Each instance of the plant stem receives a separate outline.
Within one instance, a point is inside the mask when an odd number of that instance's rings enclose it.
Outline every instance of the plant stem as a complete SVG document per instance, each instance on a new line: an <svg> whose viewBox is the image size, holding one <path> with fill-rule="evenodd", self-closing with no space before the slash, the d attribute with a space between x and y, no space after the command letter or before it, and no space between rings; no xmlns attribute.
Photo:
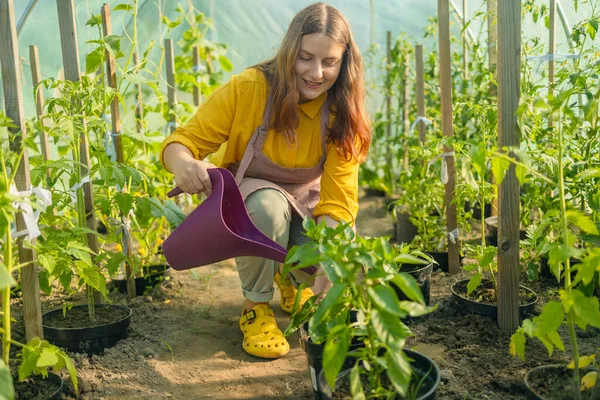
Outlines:
<svg viewBox="0 0 600 400"><path fill-rule="evenodd" d="M3 360L7 365L9 364L11 337L11 328L10 305L10 292L11 294L10 286L2 291L3 326L2 343L2 350ZM12 237L10 229L10 225L9 223L5 229L6 242L5 240L4 262L9 276L11 276L12 270L11 266L12 262ZM7 217L6 213L4 217Z"/></svg>
<svg viewBox="0 0 600 400"><path fill-rule="evenodd" d="M558 181L559 187L560 204L561 210L563 245L568 247L568 225L566 211L565 191L563 165L563 139L562 120L558 117L558 171L559 177ZM574 389L575 399L580 399L580 394L579 390L580 380L579 359L577 339L575 329L572 311L568 311L567 320L572 348L573 357L575 366L574 371ZM570 294L572 290L570 268L570 260L567 258L565 265L565 290Z"/></svg>

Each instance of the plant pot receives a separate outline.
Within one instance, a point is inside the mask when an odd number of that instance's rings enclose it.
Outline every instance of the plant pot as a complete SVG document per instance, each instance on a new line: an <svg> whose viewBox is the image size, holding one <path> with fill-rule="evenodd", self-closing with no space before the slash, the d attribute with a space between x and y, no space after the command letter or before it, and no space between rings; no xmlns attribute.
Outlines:
<svg viewBox="0 0 600 400"><path fill-rule="evenodd" d="M424 299L426 305L430 306L430 298L431 276L434 263L428 265L410 264L402 264L399 272L404 272L409 274L416 280ZM406 300L410 300L401 290L392 283L390 283L400 301Z"/></svg>
<svg viewBox="0 0 600 400"><path fill-rule="evenodd" d="M129 307L117 305L96 304L96 314L100 322L95 326L91 326L87 318L88 306L85 304L76 306L69 310L64 319L62 308L50 311L42 315L42 321L44 337L51 343L73 352L84 352L88 354L101 354L105 348L109 348L128 336L128 330L131 320L132 311Z"/></svg>
<svg viewBox="0 0 600 400"><path fill-rule="evenodd" d="M469 312L497 319L498 311L498 305L494 303L488 303L474 300L468 297L466 293L469 279L465 279L454 283L451 288L454 302L460 307ZM528 315L533 313L538 298L534 291L524 286L519 286L520 290L520 298L519 313L521 317ZM491 280L483 279L479 287L488 290L494 288Z"/></svg>
<svg viewBox="0 0 600 400"><path fill-rule="evenodd" d="M498 216L493 216L485 219L485 224L488 235L484 238L486 238L486 244L497 247L498 245ZM520 240L526 239L526 231L520 228L519 235Z"/></svg>
<svg viewBox="0 0 600 400"><path fill-rule="evenodd" d="M472 207L470 202L466 201L464 206L464 210L467 211L471 211L472 218L475 219L480 220L481 218L481 212L480 203L476 202ZM484 218L487 218L491 216L491 204L487 203L484 206Z"/></svg>
<svg viewBox="0 0 600 400"><path fill-rule="evenodd" d="M418 231L416 226L410 221L410 215L406 213L401 212L400 209L402 207L396 207L396 220L394 226L395 237L397 243L404 243L408 244L412 242Z"/></svg>
<svg viewBox="0 0 600 400"><path fill-rule="evenodd" d="M15 380L14 386L16 397L16 399L35 399L60 400L62 396L64 385L62 378L58 375L52 372L48 372L48 375L45 379L40 376L34 376L22 382L16 382Z"/></svg>
<svg viewBox="0 0 600 400"><path fill-rule="evenodd" d="M439 369L435 362L428 357L420 353L407 349L403 349L404 353L412 360L411 365L413 372L413 376L419 380L424 379L417 396L415 400L436 400L436 393L440 383L441 377ZM321 392L322 399L327 400L333 399L334 390L328 384L322 371L319 375L318 381ZM349 385L349 380L351 367L342 370L336 379L336 389Z"/></svg>
<svg viewBox="0 0 600 400"><path fill-rule="evenodd" d="M528 398L535 400L569 400L573 398L574 377L573 376L574 372L563 365L544 365L532 369L527 372L524 379L528 394ZM600 398L600 393L593 393L593 389L581 392L581 400L590 400ZM581 377L592 369L591 368L580 369Z"/></svg>
<svg viewBox="0 0 600 400"><path fill-rule="evenodd" d="M163 264L165 265L154 265L144 268L145 276L141 277L135 277L136 296L140 296L144 294L147 288L152 288L158 285L163 281L165 276L170 272L170 265ZM127 293L126 279L119 279L115 278L111 280L111 284L119 293Z"/></svg>
<svg viewBox="0 0 600 400"><path fill-rule="evenodd" d="M313 393L315 399L320 400L321 396L318 384L318 377L322 370L322 360L325 343L318 344L311 341L308 332L308 324L304 324L298 331L298 335L300 344L307 357L308 367L312 385ZM352 343L349 350L351 351L364 346L362 342L360 343ZM351 320L356 320L356 312L351 312ZM345 363L343 368L349 366ZM349 357L348 362L353 361Z"/></svg>
<svg viewBox="0 0 600 400"><path fill-rule="evenodd" d="M383 190L369 187L365 188L365 195L369 197L384 197L386 196L386 192L384 190Z"/></svg>
<svg viewBox="0 0 600 400"><path fill-rule="evenodd" d="M434 264L434 270L440 270L447 273L449 272L449 267L448 252L425 251L425 253L432 257L438 264ZM462 262L462 258L459 254L459 264L463 263Z"/></svg>

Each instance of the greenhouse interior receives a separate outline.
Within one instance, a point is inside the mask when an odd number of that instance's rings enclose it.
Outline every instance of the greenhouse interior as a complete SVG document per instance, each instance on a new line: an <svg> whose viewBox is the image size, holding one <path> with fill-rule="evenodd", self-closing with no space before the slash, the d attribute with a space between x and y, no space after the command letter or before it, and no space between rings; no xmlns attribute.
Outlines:
<svg viewBox="0 0 600 400"><path fill-rule="evenodd" d="M0 400L25 399L578 399L600 399L600 41L600 0L335 0L320 2L301 0L0 0L0 371Z"/></svg>

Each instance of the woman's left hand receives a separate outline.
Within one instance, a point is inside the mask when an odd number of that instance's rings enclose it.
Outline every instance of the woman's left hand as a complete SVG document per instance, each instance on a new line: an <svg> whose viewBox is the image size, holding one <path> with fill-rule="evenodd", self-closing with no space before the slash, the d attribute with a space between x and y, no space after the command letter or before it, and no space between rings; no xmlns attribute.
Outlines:
<svg viewBox="0 0 600 400"><path fill-rule="evenodd" d="M318 295L326 293L332 286L331 282L328 278L325 272L320 265L315 276L315 280L314 284L312 288L313 293Z"/></svg>

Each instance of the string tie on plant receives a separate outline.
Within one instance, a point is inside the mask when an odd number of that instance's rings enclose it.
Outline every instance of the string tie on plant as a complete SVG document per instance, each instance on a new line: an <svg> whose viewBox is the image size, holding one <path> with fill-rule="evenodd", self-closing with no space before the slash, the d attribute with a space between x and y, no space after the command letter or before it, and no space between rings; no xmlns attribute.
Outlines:
<svg viewBox="0 0 600 400"><path fill-rule="evenodd" d="M14 183L9 190L12 195L28 197L25 200L16 202L16 208L21 209L26 229L17 232L16 229L12 232L12 237L19 237L25 235L25 239L30 241L41 235L38 224L40 213L52 204L52 196L49 190L38 187L33 187L25 191L18 191ZM37 203L40 207L34 213L29 197L33 194L38 199Z"/></svg>
<svg viewBox="0 0 600 400"><path fill-rule="evenodd" d="M420 123L418 122L422 122L427 126L428 126L432 125L432 121L427 118L423 116L419 116L412 124L410 128L410 135L412 136L414 133L416 126Z"/></svg>
<svg viewBox="0 0 600 400"><path fill-rule="evenodd" d="M177 128L177 123L174 121L169 121L166 126L165 129L166 129L165 136L168 136L171 132Z"/></svg>
<svg viewBox="0 0 600 400"><path fill-rule="evenodd" d="M86 174L86 176L82 178L79 182L75 184L67 191L70 196L73 203L76 203L77 201L76 191L80 188L85 184L91 182L90 176Z"/></svg>
<svg viewBox="0 0 600 400"><path fill-rule="evenodd" d="M563 54L556 52L558 53L549 53L545 55L539 56L529 56L525 58L529 61L540 61L537 68L538 72L543 63L553 61L558 61L568 59L577 59L581 58L581 54Z"/></svg>
<svg viewBox="0 0 600 400"><path fill-rule="evenodd" d="M447 184L449 179L447 164L446 158L449 157L454 157L456 152L452 151L450 152L446 152L433 158L428 164L427 168L427 172L429 172L429 167L435 162L439 159L441 158L442 162L440 176L441 181L443 184Z"/></svg>
<svg viewBox="0 0 600 400"><path fill-rule="evenodd" d="M453 244L456 244L458 241L459 236L459 232L458 228L456 228L450 232L446 232L448 240Z"/></svg>

